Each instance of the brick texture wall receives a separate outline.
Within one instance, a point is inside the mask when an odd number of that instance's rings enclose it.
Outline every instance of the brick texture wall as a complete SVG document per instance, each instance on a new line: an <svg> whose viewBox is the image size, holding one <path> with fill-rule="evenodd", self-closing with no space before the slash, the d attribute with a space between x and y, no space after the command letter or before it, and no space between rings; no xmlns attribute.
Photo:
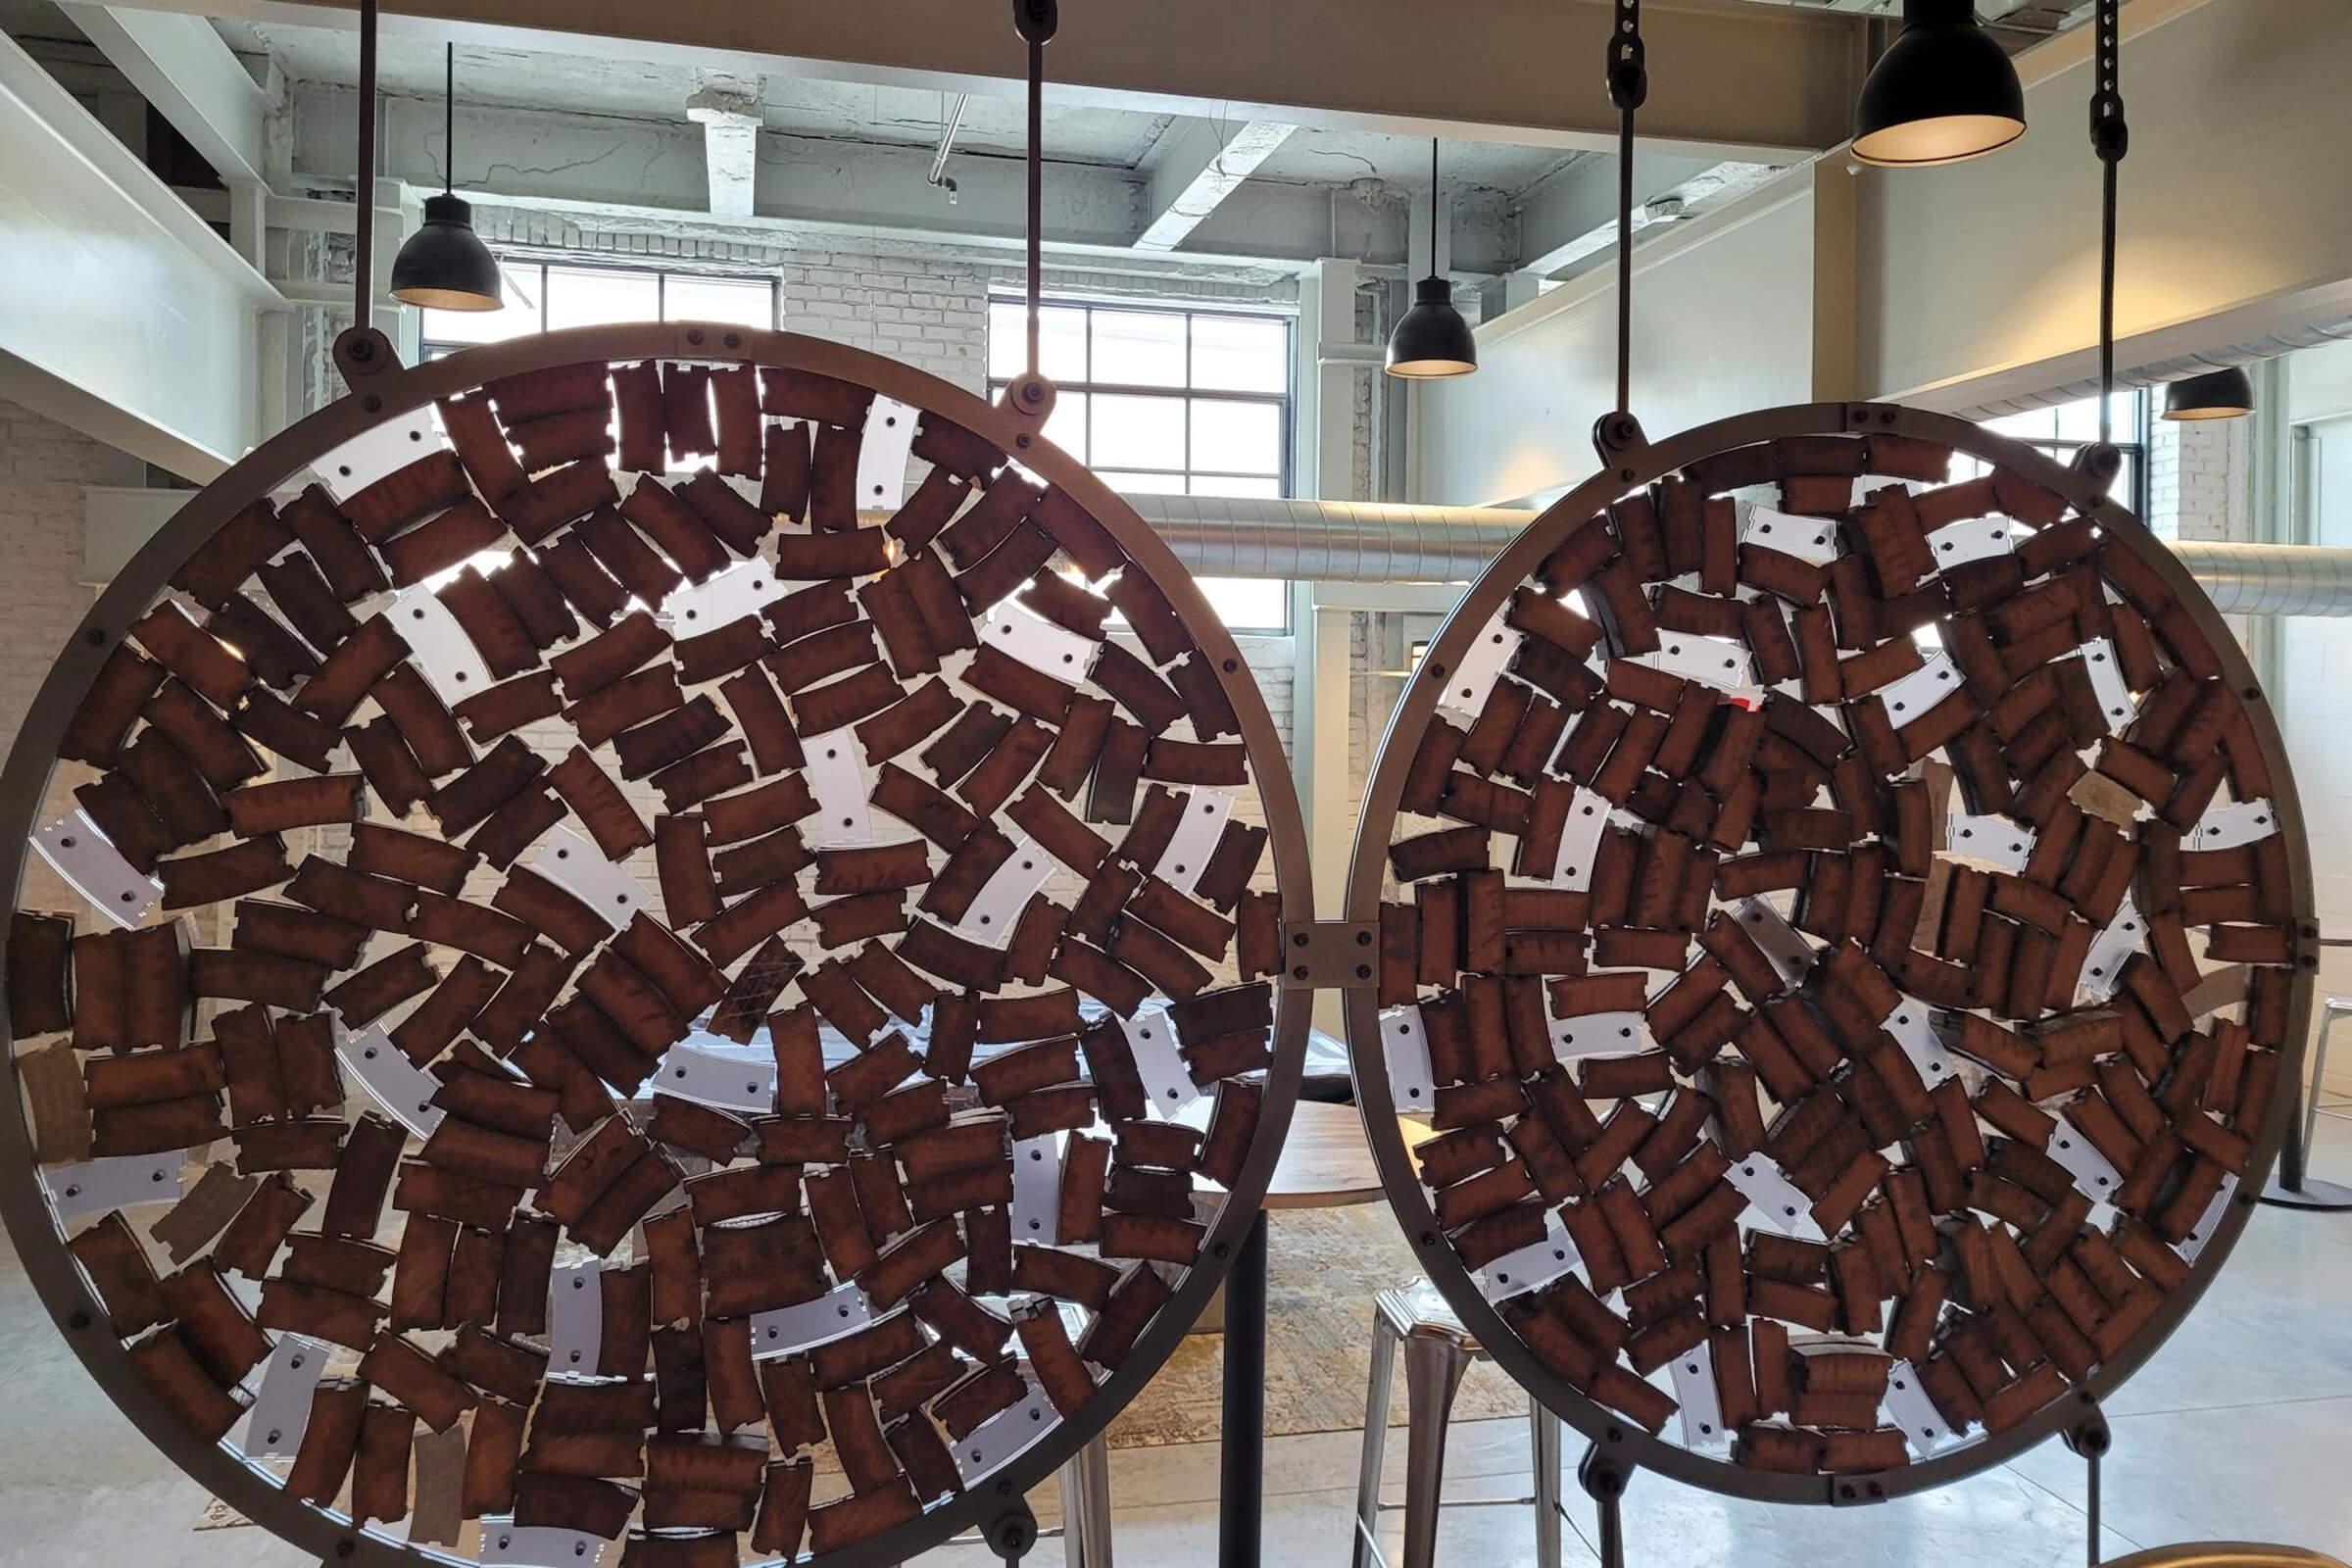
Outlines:
<svg viewBox="0 0 2352 1568"><path fill-rule="evenodd" d="M144 468L136 460L19 405L0 400L0 545L6 549L6 570L0 570L0 730L10 747L51 664L92 604L93 591L81 583L85 486L139 484ZM38 907L73 908L78 901L36 860L27 867L26 899ZM82 769L61 768L51 790L50 813L68 808Z"/></svg>

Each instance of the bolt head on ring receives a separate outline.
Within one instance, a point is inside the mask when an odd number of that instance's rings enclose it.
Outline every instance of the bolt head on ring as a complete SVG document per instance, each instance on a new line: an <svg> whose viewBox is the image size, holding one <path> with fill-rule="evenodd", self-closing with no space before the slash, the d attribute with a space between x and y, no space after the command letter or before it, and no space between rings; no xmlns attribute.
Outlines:
<svg viewBox="0 0 2352 1568"><path fill-rule="evenodd" d="M1020 417L1042 423L1051 416L1057 399L1056 389L1052 381L1041 375L1024 373L1007 382L1003 395L1003 406Z"/></svg>

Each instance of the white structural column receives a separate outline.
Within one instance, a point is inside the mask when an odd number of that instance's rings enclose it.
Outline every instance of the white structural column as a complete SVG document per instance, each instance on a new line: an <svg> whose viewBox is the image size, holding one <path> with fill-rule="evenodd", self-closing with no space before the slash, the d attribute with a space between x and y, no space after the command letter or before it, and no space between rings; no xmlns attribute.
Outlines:
<svg viewBox="0 0 2352 1568"><path fill-rule="evenodd" d="M1335 919L1341 911L1348 841L1351 611L1320 605L1315 582L1291 585L1296 664L1293 707L1293 768L1306 824L1318 917ZM1362 270L1352 260L1323 259L1303 277L1298 342L1297 493L1323 499L1350 499L1354 452L1354 382L1363 375L1367 347L1358 340L1355 295ZM1338 994L1324 991L1315 1002L1314 1026L1336 1034L1342 1027Z"/></svg>
<svg viewBox="0 0 2352 1568"><path fill-rule="evenodd" d="M755 212L759 141L762 119L758 94L736 85L711 83L688 99L687 117L704 127L705 155L709 191L709 211L715 217L748 218Z"/></svg>
<svg viewBox="0 0 2352 1568"><path fill-rule="evenodd" d="M1171 122L1155 144L1148 166L1150 213L1148 222L1135 243L1138 250L1173 251L1290 136L1296 126L1272 121L1246 121L1237 124L1181 117Z"/></svg>

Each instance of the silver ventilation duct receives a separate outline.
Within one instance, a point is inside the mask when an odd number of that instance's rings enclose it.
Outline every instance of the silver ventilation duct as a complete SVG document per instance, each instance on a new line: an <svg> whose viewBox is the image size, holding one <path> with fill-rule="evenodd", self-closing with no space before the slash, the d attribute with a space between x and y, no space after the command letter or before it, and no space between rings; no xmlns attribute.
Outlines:
<svg viewBox="0 0 2352 1568"><path fill-rule="evenodd" d="M1196 575L1370 582L1468 582L1535 518L1538 513L1519 509L1457 508L1322 501L1132 495L1124 497Z"/></svg>
<svg viewBox="0 0 2352 1568"><path fill-rule="evenodd" d="M1196 575L1362 582L1468 582L1540 514L1525 509L1439 507L1320 501L1133 495L1125 498ZM2352 617L2352 549L2187 542L2172 546L2223 613Z"/></svg>

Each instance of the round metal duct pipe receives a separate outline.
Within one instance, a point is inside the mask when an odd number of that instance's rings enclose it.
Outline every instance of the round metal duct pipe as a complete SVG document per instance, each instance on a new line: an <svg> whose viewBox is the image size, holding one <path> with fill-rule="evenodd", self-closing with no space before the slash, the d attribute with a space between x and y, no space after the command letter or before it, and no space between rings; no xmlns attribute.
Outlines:
<svg viewBox="0 0 2352 1568"><path fill-rule="evenodd" d="M1538 515L1534 511L1292 500L1129 495L1125 498L1196 575L1370 582L1468 582Z"/></svg>
<svg viewBox="0 0 2352 1568"><path fill-rule="evenodd" d="M2325 616L2352 616L2352 549L2181 541L2173 543L2175 552L2208 593L2216 609L2224 613Z"/></svg>
<svg viewBox="0 0 2352 1568"><path fill-rule="evenodd" d="M1195 574L1351 582L1467 582L1540 514L1531 509L1458 508L1328 501L1130 495L1125 498ZM2172 546L2223 613L2352 617L2352 549L2180 541Z"/></svg>

